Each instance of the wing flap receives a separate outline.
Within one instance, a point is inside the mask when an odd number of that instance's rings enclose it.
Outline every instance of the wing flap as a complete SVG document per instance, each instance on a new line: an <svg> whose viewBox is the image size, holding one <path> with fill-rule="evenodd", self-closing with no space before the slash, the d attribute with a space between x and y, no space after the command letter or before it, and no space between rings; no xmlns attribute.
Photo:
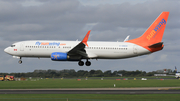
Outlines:
<svg viewBox="0 0 180 101"><path fill-rule="evenodd" d="M89 52L87 52L89 58L94 59L92 58L97 58L97 55L93 53Z"/></svg>

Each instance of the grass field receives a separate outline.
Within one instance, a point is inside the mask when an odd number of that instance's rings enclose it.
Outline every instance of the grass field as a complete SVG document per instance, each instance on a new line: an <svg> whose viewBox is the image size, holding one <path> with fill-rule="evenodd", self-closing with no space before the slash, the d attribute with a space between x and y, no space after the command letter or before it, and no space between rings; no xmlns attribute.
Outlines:
<svg viewBox="0 0 180 101"><path fill-rule="evenodd" d="M126 80L106 79L102 80L98 79L92 79L84 80L86 79L81 79L81 81L79 81L75 79L62 79L64 80L58 79L43 79L38 80L32 79L34 80L20 81L1 81L0 84L0 89L27 89L50 88L113 88L115 83L117 88L142 87L180 87L180 80L176 79L169 79L165 80L155 79L149 79L144 81L139 79L135 80Z"/></svg>
<svg viewBox="0 0 180 101"><path fill-rule="evenodd" d="M176 79L167 79L163 80L157 79L149 79L144 81L139 79L135 80L118 80L111 78L112 79L107 79L101 80L100 78L97 78L93 79L87 79L89 80L82 79L79 81L76 79L62 79L64 80L58 79L38 79L40 80L35 79L24 81L1 81L0 84L0 89L29 89L36 88L34 89L43 88L114 88L114 84L116 84L116 88L122 88L143 87L180 87L180 80ZM0 94L0 101L51 101L161 101L179 101L180 97L179 94Z"/></svg>
<svg viewBox="0 0 180 101"><path fill-rule="evenodd" d="M0 97L0 101L32 101L179 101L180 97L179 94L144 94L140 95L132 94L134 95L122 94L1 94Z"/></svg>

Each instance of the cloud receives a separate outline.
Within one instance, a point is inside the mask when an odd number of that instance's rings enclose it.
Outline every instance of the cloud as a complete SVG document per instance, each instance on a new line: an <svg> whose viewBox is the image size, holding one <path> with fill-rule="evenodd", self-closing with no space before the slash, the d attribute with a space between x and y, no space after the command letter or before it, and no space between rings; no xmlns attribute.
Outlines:
<svg viewBox="0 0 180 101"><path fill-rule="evenodd" d="M173 65L179 65L178 59L179 53L179 41L180 33L179 27L180 19L179 21L180 11L180 2L175 0L171 1L167 0L146 0L142 2L141 0L136 1L132 0L125 0L121 1L117 0L113 0L112 3L105 1L97 0L93 1L69 0L32 0L34 1L26 0L0 0L0 43L1 67L8 67L2 70L2 72L25 72L32 71L39 68L44 69L73 69L77 70L81 69L85 69L89 70L94 69L100 69L104 71L108 70L112 68L112 71L118 69L151 71L164 68L170 68L175 66ZM130 59L110 60L97 60L99 61L92 60L92 66L87 68L85 67L79 67L76 62L71 63L67 62L53 62L49 59L29 59L23 58L23 64L21 65L17 64L17 60L6 54L3 51L4 48L15 42L25 40L72 40L82 40L87 31L91 29L90 41L123 41L126 37L126 36L130 35L130 39L136 38L142 35L146 30L162 11L170 11L170 13L165 32L163 39L165 46L163 50L159 52L150 55L142 56ZM96 4L94 3L99 2Z"/></svg>
<svg viewBox="0 0 180 101"><path fill-rule="evenodd" d="M21 32L25 31L23 32L30 31L39 31L43 30L43 27L41 25L35 24L16 24L18 25L14 25L6 26L4 30L13 31L11 32L18 31L23 31Z"/></svg>

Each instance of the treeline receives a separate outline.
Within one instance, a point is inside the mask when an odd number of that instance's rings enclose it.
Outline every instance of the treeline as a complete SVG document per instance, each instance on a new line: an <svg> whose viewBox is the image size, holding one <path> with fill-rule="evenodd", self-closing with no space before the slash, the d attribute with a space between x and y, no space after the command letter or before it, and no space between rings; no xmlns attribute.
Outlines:
<svg viewBox="0 0 180 101"><path fill-rule="evenodd" d="M33 72L21 73L0 73L0 75L12 75L16 77L33 77L50 78L59 78L66 77L64 78L80 77L122 77L120 76L125 77L135 77L150 76L154 76L155 72L156 73L155 71L146 73L145 71L138 71L140 70L132 71L127 71L123 70L115 71L112 72L111 70L106 70L108 71L103 72L100 70L92 70L88 71L84 70L80 70L76 72L74 69L66 70L67 69L63 70L54 70L48 69L50 70L34 70Z"/></svg>

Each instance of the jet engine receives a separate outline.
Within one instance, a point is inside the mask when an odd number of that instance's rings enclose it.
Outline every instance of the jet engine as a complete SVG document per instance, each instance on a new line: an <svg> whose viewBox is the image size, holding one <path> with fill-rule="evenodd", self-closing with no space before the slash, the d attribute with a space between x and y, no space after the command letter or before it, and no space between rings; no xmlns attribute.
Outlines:
<svg viewBox="0 0 180 101"><path fill-rule="evenodd" d="M67 53L57 52L55 52L51 54L51 60L56 61L67 61L69 56L68 57Z"/></svg>

